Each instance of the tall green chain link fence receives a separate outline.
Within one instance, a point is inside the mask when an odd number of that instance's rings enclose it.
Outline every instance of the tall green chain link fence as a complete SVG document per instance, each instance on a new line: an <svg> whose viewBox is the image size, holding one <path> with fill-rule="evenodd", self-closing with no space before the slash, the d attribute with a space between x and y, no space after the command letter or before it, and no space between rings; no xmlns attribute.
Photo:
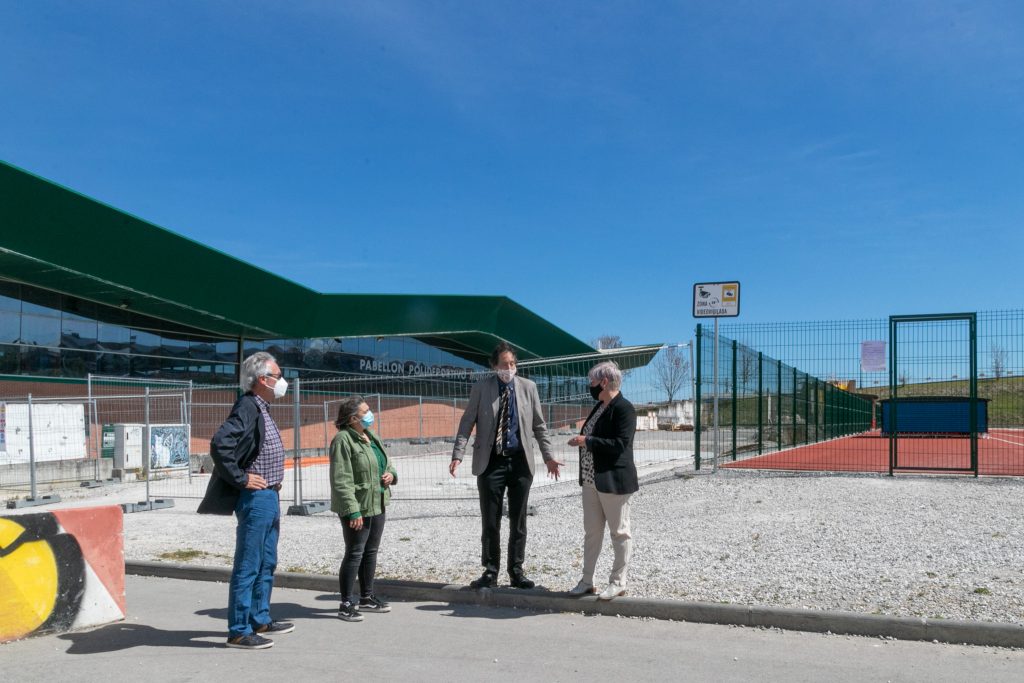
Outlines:
<svg viewBox="0 0 1024 683"><path fill-rule="evenodd" d="M871 430L872 400L840 388L832 383L719 333L717 355L717 385L715 371L715 336L700 324L696 330L696 423L701 426L696 431L696 468L700 469L708 458L722 464L827 441Z"/></svg>
<svg viewBox="0 0 1024 683"><path fill-rule="evenodd" d="M700 428L697 433L699 458L705 462L716 453L723 467L860 472L939 471L997 475L1024 475L1024 311L1010 310L960 314L899 316L883 319L794 323L720 324L717 386L714 377L714 338L706 326L698 326L696 376ZM713 396L718 393L718 432L713 427Z"/></svg>

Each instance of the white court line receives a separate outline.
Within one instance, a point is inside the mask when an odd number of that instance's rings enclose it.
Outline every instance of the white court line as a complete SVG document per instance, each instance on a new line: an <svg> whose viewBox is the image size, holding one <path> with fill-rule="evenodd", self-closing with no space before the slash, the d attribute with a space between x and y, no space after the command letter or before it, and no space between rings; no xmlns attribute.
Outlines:
<svg viewBox="0 0 1024 683"><path fill-rule="evenodd" d="M1003 439L989 435L987 438L991 440L995 440L1017 446L1021 446L1024 447L1024 443L1006 440L1007 439Z"/></svg>

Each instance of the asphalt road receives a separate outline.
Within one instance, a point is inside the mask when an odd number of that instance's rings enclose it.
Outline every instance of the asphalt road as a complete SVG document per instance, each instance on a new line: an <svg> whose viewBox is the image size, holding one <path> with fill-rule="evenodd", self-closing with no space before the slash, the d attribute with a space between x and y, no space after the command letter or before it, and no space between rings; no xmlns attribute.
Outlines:
<svg viewBox="0 0 1024 683"><path fill-rule="evenodd" d="M659 621L437 603L395 602L391 614L369 614L363 623L347 623L334 618L338 595L280 588L274 592L274 618L295 621L297 631L277 637L275 647L260 652L224 648L227 588L224 584L128 576L128 621L77 633L39 637L0 646L0 667L7 681L150 681L331 680L471 681L510 678L547 681L606 680L787 681L1020 681L1024 675L1024 651Z"/></svg>

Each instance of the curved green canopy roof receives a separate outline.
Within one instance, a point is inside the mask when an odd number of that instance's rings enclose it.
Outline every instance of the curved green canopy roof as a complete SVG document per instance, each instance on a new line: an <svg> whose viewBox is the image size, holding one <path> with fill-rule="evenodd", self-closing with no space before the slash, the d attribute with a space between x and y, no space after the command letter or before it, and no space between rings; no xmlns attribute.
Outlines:
<svg viewBox="0 0 1024 683"><path fill-rule="evenodd" d="M559 356L594 352L593 348L508 298L493 296L323 294L315 291L0 161L0 274L7 278L102 304L118 307L227 338L268 339L406 335L445 349L479 363L500 339L515 345L523 358ZM255 307L239 291L258 292L263 304Z"/></svg>

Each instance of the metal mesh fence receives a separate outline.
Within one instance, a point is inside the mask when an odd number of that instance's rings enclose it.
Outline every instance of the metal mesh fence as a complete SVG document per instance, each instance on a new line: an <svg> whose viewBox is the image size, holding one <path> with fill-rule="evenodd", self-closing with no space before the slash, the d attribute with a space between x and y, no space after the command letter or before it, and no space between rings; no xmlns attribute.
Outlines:
<svg viewBox="0 0 1024 683"><path fill-rule="evenodd" d="M114 478L140 484L139 498L201 498L213 469L208 442L227 416L239 392L232 386L91 376L82 382L44 384L45 401L62 406L77 406L77 418L65 417L67 431L79 434L80 449L64 454L75 466L56 472L27 464L0 470L0 487L15 493L29 492L33 471L44 485ZM394 491L395 498L476 498L476 482L467 465L453 478L447 473L455 435L473 384L491 372L459 374L363 375L293 380L288 396L269 407L288 453L281 497L287 504L330 499L329 446L337 430L334 425L341 397L361 395L377 416L376 428L396 462L400 480ZM554 457L565 464L560 482L548 478L540 466L534 485L534 496L575 494L579 451L566 444L578 431L594 403L588 392L587 372L596 362L614 360L624 369L623 394L636 405L639 417L634 451L640 472L690 465L693 455L693 410L690 344L618 350L571 357L528 361L519 364L519 375L536 382ZM19 399L6 397L12 427L17 425ZM44 434L36 424L37 443L43 445Z"/></svg>
<svg viewBox="0 0 1024 683"><path fill-rule="evenodd" d="M475 382L493 375L482 372L455 377L448 375L419 375L411 377L365 376L302 381L296 398L300 401L303 441L301 469L302 494L305 499L327 499L330 493L328 450L336 430L333 424L341 396L361 394L377 417L376 428L396 461L399 478L392 494L397 498L477 498L476 483L469 466L460 467L453 479L448 470L456 432ZM687 346L669 346L638 351L624 350L563 358L520 362L518 375L536 382L554 458L565 464L560 483L548 478L539 463L531 497L575 493L578 470L578 449L568 446L568 438L577 433L593 405L586 377L590 367L603 360L616 360L624 370L623 394L636 404L640 418L634 448L637 465L642 471L689 464L693 454L692 431L685 431L687 415L685 408L691 389Z"/></svg>
<svg viewBox="0 0 1024 683"><path fill-rule="evenodd" d="M871 427L872 401L836 386L784 362L720 334L717 340L699 324L697 331L697 406L699 429L696 434L700 455L696 463L698 470L706 459L713 465L759 459L766 454L775 453L771 461L780 467L790 462L784 454L797 448L868 431Z"/></svg>
<svg viewBox="0 0 1024 683"><path fill-rule="evenodd" d="M970 471L994 475L1024 475L1024 311L997 311L957 316L903 316L895 339L888 319L768 324L722 324L719 350L719 453L727 466L798 470L883 472L902 471ZM710 397L714 388L713 341L705 328L699 336L702 425L701 451L706 457L714 454ZM976 446L972 446L968 422L972 383L977 403ZM906 429L901 423L910 418L932 420ZM903 416L887 431L885 422L893 412ZM970 318L977 320L972 334Z"/></svg>
<svg viewBox="0 0 1024 683"><path fill-rule="evenodd" d="M566 445L592 407L586 375L596 362L614 359L624 370L623 394L637 406L636 463L642 472L712 463L728 467L831 471L962 471L966 464L979 474L1024 475L1024 310L977 313L973 329L970 322L909 316L893 339L890 319L771 324L723 324L718 342L700 325L693 343L621 349L579 356L520 362L519 374L536 382L555 457L566 464L560 484L548 479L540 467L534 485L534 497L575 493L579 451ZM35 491L116 477L139 484L139 497L201 498L210 476L209 441L238 396L237 387L146 379L91 376L84 380L0 376L0 495L37 495ZM455 435L473 384L490 373L403 374L400 367L395 374L348 375L293 381L288 397L270 406L288 452L282 500L292 503L330 498L328 452L340 398L361 394L377 416L376 426L400 472L395 498L476 498L475 482L467 465L452 479L447 472ZM974 438L949 426L969 414L972 395L976 406ZM901 425L917 411L940 421L912 432Z"/></svg>

